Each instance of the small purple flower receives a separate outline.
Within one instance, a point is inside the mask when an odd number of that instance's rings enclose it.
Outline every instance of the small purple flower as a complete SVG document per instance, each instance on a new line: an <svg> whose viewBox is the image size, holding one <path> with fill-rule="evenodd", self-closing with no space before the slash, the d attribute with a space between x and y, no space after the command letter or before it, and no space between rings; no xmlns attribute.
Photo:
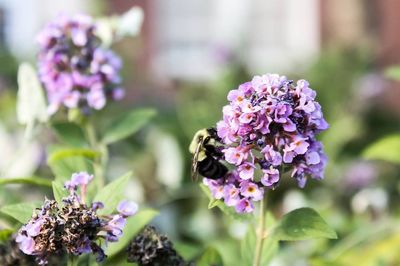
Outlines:
<svg viewBox="0 0 400 266"><path fill-rule="evenodd" d="M258 201L262 199L264 191L258 187L255 183L247 181L242 181L240 184L240 192L242 196L252 199L254 201Z"/></svg>
<svg viewBox="0 0 400 266"><path fill-rule="evenodd" d="M225 160L229 163L236 165L240 165L243 161L247 159L248 153L246 149L246 148L239 146L237 147L231 147L224 150L223 151L225 155Z"/></svg>
<svg viewBox="0 0 400 266"><path fill-rule="evenodd" d="M254 176L255 165L249 162L246 162L244 163L238 167L238 170L240 178L244 180L252 179Z"/></svg>
<svg viewBox="0 0 400 266"><path fill-rule="evenodd" d="M18 243L21 250L23 252L28 255L33 255L35 251L35 242L33 238L28 236L22 235L18 235L16 238L16 242Z"/></svg>
<svg viewBox="0 0 400 266"><path fill-rule="evenodd" d="M44 221L42 220L44 219L40 218L35 221L33 221L29 223L25 226L25 229L28 235L28 236L33 237L37 236L39 234Z"/></svg>
<svg viewBox="0 0 400 266"><path fill-rule="evenodd" d="M225 186L224 187L224 193L223 195L225 204L228 206L234 206L239 202L240 198L239 193L240 191L234 185L230 184L229 184Z"/></svg>
<svg viewBox="0 0 400 266"><path fill-rule="evenodd" d="M224 195L224 189L223 185L219 184L217 181L210 179L206 179L206 177L203 181L203 183L209 187L211 191L212 196L216 199L222 199Z"/></svg>
<svg viewBox="0 0 400 266"><path fill-rule="evenodd" d="M135 202L124 200L120 202L117 208L117 211L124 217L128 217L134 215L138 210L138 206Z"/></svg>
<svg viewBox="0 0 400 266"><path fill-rule="evenodd" d="M281 165L282 161L282 157L280 153L274 150L272 145L267 145L262 149L261 153L264 154L265 158L267 161L269 163L274 166L278 166Z"/></svg>
<svg viewBox="0 0 400 266"><path fill-rule="evenodd" d="M93 179L93 175L91 175L86 172L82 172L78 173L74 173L72 176L70 181L65 182L65 187L68 189L75 189L79 186L85 186Z"/></svg>
<svg viewBox="0 0 400 266"><path fill-rule="evenodd" d="M275 169L271 167L271 168L262 170L264 174L263 177L261 178L261 182L264 186L268 187L272 187L277 183L279 182L280 176L279 170Z"/></svg>
<svg viewBox="0 0 400 266"><path fill-rule="evenodd" d="M126 219L120 215L114 215L110 221L103 227L103 231L104 230L108 232L106 239L111 242L116 242L121 235L126 224Z"/></svg>
<svg viewBox="0 0 400 266"><path fill-rule="evenodd" d="M249 213L253 211L254 209L254 204L253 206L252 202L245 198L243 198L236 204L235 208L238 213Z"/></svg>

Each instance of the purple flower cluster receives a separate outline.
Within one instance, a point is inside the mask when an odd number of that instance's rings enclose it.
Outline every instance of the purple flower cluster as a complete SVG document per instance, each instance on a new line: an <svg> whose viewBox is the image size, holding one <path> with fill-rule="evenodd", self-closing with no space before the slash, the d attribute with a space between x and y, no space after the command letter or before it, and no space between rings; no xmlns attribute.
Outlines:
<svg viewBox="0 0 400 266"><path fill-rule="evenodd" d="M118 213L109 215L98 215L96 211L104 207L101 202L93 202L90 207L84 202L86 186L93 177L86 173L82 172L73 175L71 181L66 182L65 186L69 191L69 195L62 199L63 204L62 208L56 201L46 199L43 206L39 209L34 211L32 217L19 231L16 240L21 250L26 254L36 256L37 262L41 265L47 264L47 260L50 255L66 253L77 256L88 253L92 253L97 255L97 261L103 261L106 256L101 246L101 241L110 242L116 242L123 233L123 229L126 223L126 218L133 215L137 212L138 208L137 203L126 201L121 201L117 208ZM80 186L81 192L79 197L77 191Z"/></svg>
<svg viewBox="0 0 400 266"><path fill-rule="evenodd" d="M217 123L217 132L223 147L224 159L229 164L234 166L234 170L229 173L223 178L217 180L205 179L204 183L208 186L216 199L223 199L227 206L235 206L237 212L253 212L253 201L258 201L262 199L265 188L272 189L277 186L284 171L290 170L292 177L296 179L300 187L304 187L308 176L317 179L322 179L327 158L323 152L322 144L316 140L316 135L322 131L328 129L328 125L324 118L319 103L315 101L316 92L309 87L309 83L305 80L300 80L295 83L285 77L274 74L268 74L261 76L255 76L251 81L240 85L238 89L231 90L228 95L229 104L223 107L223 119Z"/></svg>
<svg viewBox="0 0 400 266"><path fill-rule="evenodd" d="M77 15L72 17L61 16L54 21L50 23L42 30L38 36L38 41L40 45L40 51L38 57L39 76L46 89L49 103L49 113L53 115L60 107L73 108L81 108L84 112L91 109L99 110L103 108L107 102L107 98L118 100L124 96L124 91L120 86L121 80L119 73L122 65L120 58L110 50L99 46L102 43L96 34L96 25L89 16L83 15Z"/></svg>

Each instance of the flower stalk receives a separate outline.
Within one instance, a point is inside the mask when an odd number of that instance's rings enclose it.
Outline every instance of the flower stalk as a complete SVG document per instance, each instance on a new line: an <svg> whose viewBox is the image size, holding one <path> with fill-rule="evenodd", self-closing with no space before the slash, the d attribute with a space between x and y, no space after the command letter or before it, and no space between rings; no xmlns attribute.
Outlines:
<svg viewBox="0 0 400 266"><path fill-rule="evenodd" d="M96 182L98 189L100 189L104 187L105 181L105 173L108 160L108 149L106 145L99 142L93 125L90 121L86 121L84 127L89 144L92 149L99 153L99 156L96 156L96 157L93 164L95 176L96 176Z"/></svg>
<svg viewBox="0 0 400 266"><path fill-rule="evenodd" d="M260 201L260 205L259 222L256 234L256 243L255 254L253 264L253 266L260 266L262 255L262 251L265 238L266 238L265 233L265 224L266 204L266 197L265 197Z"/></svg>

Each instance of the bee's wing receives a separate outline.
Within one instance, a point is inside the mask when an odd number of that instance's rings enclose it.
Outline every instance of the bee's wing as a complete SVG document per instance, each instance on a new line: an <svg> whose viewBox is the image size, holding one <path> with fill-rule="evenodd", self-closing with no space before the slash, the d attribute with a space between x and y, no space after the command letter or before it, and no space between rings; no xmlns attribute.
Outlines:
<svg viewBox="0 0 400 266"><path fill-rule="evenodd" d="M202 138L200 138L193 156L192 162L191 175L192 181L197 181L198 177L197 167L198 163L198 159L201 147L203 146L204 139Z"/></svg>

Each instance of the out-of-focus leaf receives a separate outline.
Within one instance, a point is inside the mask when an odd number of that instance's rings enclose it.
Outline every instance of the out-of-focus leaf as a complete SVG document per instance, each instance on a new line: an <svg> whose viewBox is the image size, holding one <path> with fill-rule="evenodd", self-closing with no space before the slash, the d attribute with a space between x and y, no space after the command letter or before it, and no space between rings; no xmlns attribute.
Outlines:
<svg viewBox="0 0 400 266"><path fill-rule="evenodd" d="M222 266L223 264L222 258L218 251L214 248L212 247L208 247L196 262L196 265L199 266Z"/></svg>
<svg viewBox="0 0 400 266"><path fill-rule="evenodd" d="M272 232L272 236L278 240L289 241L303 240L315 238L320 238L337 239L336 233L323 219L316 211L310 208L299 208L288 213L284 215Z"/></svg>
<svg viewBox="0 0 400 266"><path fill-rule="evenodd" d="M41 202L30 202L26 203L22 203L7 205L1 208L0 211L1 212L5 214L10 216L16 220L22 223L26 223L31 217L34 210L35 209L41 206Z"/></svg>
<svg viewBox="0 0 400 266"><path fill-rule="evenodd" d="M8 178L0 178L0 187L1 185L14 184L21 184L34 185L38 186L51 187L52 185L50 180L43 178L34 176L32 177L28 177Z"/></svg>
<svg viewBox="0 0 400 266"><path fill-rule="evenodd" d="M376 160L381 160L399 164L400 162L400 134L393 135L387 136L373 143L366 148L363 153L363 157L367 159Z"/></svg>
<svg viewBox="0 0 400 266"><path fill-rule="evenodd" d="M115 255L119 252L124 249L133 238L136 235L141 231L143 227L149 223L158 213L156 210L150 209L139 210L137 214L129 218L128 219L123 231L123 235L121 237L118 241L119 242L109 243L106 253L110 258Z"/></svg>
<svg viewBox="0 0 400 266"><path fill-rule="evenodd" d="M30 64L26 63L22 63L19 68L18 73L18 85L17 108L17 117L20 124L27 125L33 125L35 121L42 122L47 122L48 118L47 107L43 89L38 79L37 74L35 70Z"/></svg>
<svg viewBox="0 0 400 266"><path fill-rule="evenodd" d="M58 122L52 124L52 127L57 136L60 140L61 141L69 145L76 147L83 147L87 145L85 138L85 136L83 130L77 125L73 123L65 122Z"/></svg>
<svg viewBox="0 0 400 266"><path fill-rule="evenodd" d="M95 203L98 201L104 203L104 208L98 211L99 214L108 214L113 212L117 206L120 201L124 199L124 195L123 195L122 191L124 191L132 175L132 172L129 172L110 183L98 192L94 199Z"/></svg>
<svg viewBox="0 0 400 266"><path fill-rule="evenodd" d="M58 202L56 203L61 203L63 198L68 196L68 192L60 182L54 181L52 183L53 193L54 199Z"/></svg>
<svg viewBox="0 0 400 266"><path fill-rule="evenodd" d="M9 240L10 236L14 233L14 230L12 229L4 229L0 230L0 242L4 242L8 240Z"/></svg>
<svg viewBox="0 0 400 266"><path fill-rule="evenodd" d="M156 113L154 109L144 108L146 109L139 109L131 111L123 115L115 120L106 130L103 139L103 143L108 144L116 142L130 136L136 132L144 126Z"/></svg>
<svg viewBox="0 0 400 266"><path fill-rule="evenodd" d="M85 171L93 175L93 161L99 153L89 149L59 149L51 153L48 159L48 164L55 176L57 181L63 182L70 179L70 178L73 173Z"/></svg>
<svg viewBox="0 0 400 266"><path fill-rule="evenodd" d="M202 249L201 244L195 244L186 242L174 241L173 245L178 254L182 256L186 261L190 261L191 260L198 255L199 255L199 250L201 250Z"/></svg>
<svg viewBox="0 0 400 266"><path fill-rule="evenodd" d="M48 159L49 164L62 160L66 158L75 157L84 157L91 160L95 159L99 154L99 153L90 149L81 149L77 148L75 149L64 149L51 153Z"/></svg>
<svg viewBox="0 0 400 266"><path fill-rule="evenodd" d="M235 211L235 209L226 205L220 200L215 200L212 196L207 186L203 184L200 184L202 191L206 194L210 201L209 206L209 208L217 207L226 214L232 218L236 220L243 221L247 221L253 218L253 216L248 214L240 214Z"/></svg>
<svg viewBox="0 0 400 266"><path fill-rule="evenodd" d="M390 67L389 67L384 71L384 75L389 78L392 79L396 80L400 80L400 65L395 65Z"/></svg>

